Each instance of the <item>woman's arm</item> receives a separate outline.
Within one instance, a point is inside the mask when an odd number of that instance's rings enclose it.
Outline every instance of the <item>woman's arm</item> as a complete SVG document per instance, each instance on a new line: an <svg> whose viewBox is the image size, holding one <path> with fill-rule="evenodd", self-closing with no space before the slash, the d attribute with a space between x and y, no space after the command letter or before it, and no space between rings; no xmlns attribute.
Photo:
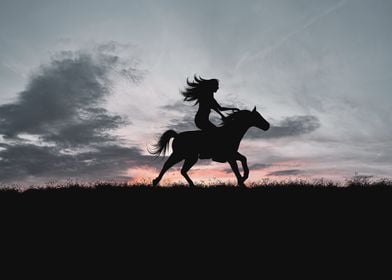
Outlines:
<svg viewBox="0 0 392 280"><path fill-rule="evenodd" d="M214 98L213 98L210 105L211 106L211 110L212 109L218 113L221 117L222 119L227 118L220 112L223 111L219 108L222 108Z"/></svg>
<svg viewBox="0 0 392 280"><path fill-rule="evenodd" d="M221 111L230 111L228 110L235 111L239 111L239 109L235 108L224 107L220 106L220 105L214 98L213 100L212 109L213 109L218 112L218 110Z"/></svg>
<svg viewBox="0 0 392 280"><path fill-rule="evenodd" d="M237 108L221 107L220 106L220 110L223 111L230 111L228 110L235 111L239 111L239 109Z"/></svg>
<svg viewBox="0 0 392 280"><path fill-rule="evenodd" d="M221 117L223 119L227 117L223 115L220 110L213 108Z"/></svg>
<svg viewBox="0 0 392 280"><path fill-rule="evenodd" d="M215 111L220 115L222 119L224 119L227 117L225 116L220 112L223 111L229 111L227 110L239 111L239 109L235 108L228 108L220 106L218 102L214 99L213 99L211 108Z"/></svg>
<svg viewBox="0 0 392 280"><path fill-rule="evenodd" d="M235 108L223 107L220 105L219 104L215 99L214 97L212 100L211 108L215 110L216 112L221 113L217 111L239 111L239 109Z"/></svg>

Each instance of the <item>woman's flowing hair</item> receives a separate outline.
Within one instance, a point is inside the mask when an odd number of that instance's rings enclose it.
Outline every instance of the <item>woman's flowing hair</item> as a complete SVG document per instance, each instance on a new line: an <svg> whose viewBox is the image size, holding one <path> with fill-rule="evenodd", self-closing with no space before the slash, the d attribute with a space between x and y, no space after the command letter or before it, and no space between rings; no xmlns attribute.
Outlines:
<svg viewBox="0 0 392 280"><path fill-rule="evenodd" d="M194 81L189 81L188 77L186 81L187 85L184 90L180 92L184 97L184 101L196 101L194 105L198 104L200 95L213 90L213 88L218 86L220 80L214 79L207 80L202 78L195 75L194 77Z"/></svg>

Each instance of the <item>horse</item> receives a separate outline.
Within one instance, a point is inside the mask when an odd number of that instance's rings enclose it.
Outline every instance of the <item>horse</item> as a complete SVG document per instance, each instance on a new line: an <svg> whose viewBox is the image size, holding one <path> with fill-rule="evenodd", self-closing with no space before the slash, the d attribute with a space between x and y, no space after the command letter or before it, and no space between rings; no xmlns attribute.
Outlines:
<svg viewBox="0 0 392 280"><path fill-rule="evenodd" d="M154 146L155 150L149 152L158 156L162 154L165 155L169 145L170 139L174 138L172 145L172 153L167 160L158 176L153 180L152 185L157 186L166 172L174 165L184 160L181 173L188 183L190 187L195 187L193 182L187 173L199 159L211 159L214 161L223 163L228 162L238 181L238 186L242 187L246 187L245 182L249 176L249 170L246 157L238 152L239 145L244 135L250 127L255 127L265 131L269 129L270 125L255 108L251 111L247 110L242 110L231 114L223 120L223 126L214 129L210 131L189 131L178 133L173 130L168 130L160 137L158 142ZM237 159L242 163L244 173L242 177L238 168Z"/></svg>

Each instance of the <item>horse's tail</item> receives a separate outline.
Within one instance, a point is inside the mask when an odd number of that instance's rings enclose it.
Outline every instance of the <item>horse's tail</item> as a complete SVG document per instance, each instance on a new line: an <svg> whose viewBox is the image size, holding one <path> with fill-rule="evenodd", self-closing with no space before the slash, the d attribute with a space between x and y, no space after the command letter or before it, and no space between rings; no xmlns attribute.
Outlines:
<svg viewBox="0 0 392 280"><path fill-rule="evenodd" d="M169 130L162 134L157 143L153 145L153 149L151 150L147 149L149 153L157 156L158 158L161 154L165 155L166 152L171 138L175 138L178 134L173 130Z"/></svg>

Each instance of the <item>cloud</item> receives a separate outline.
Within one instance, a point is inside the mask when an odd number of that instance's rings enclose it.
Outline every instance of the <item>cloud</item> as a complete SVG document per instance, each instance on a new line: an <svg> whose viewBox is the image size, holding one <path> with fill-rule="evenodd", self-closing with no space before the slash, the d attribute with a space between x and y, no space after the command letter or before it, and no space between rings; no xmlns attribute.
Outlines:
<svg viewBox="0 0 392 280"><path fill-rule="evenodd" d="M301 116L287 117L282 121L275 125L271 123L271 127L266 133L262 133L257 129L251 128L246 135L246 139L263 139L280 138L298 136L305 134L308 134L318 129L321 125L319 119L314 116L309 115L305 116Z"/></svg>
<svg viewBox="0 0 392 280"><path fill-rule="evenodd" d="M284 170L274 171L267 174L267 176L293 176L302 174L304 172L301 170L295 169L292 169L288 170Z"/></svg>
<svg viewBox="0 0 392 280"><path fill-rule="evenodd" d="M251 164L249 167L249 169L259 170L264 169L271 167L271 164L267 164L257 163L255 164Z"/></svg>
<svg viewBox="0 0 392 280"><path fill-rule="evenodd" d="M169 115L170 120L166 127L168 129L172 129L178 132L194 130L198 129L194 122L194 117L197 111L198 106L192 106L185 103L181 101L174 102L176 103L163 105L160 108L164 113Z"/></svg>
<svg viewBox="0 0 392 280"><path fill-rule="evenodd" d="M59 178L71 176L93 178L120 175L137 160L146 162L147 158L136 148L123 147L120 139L111 135L110 131L130 123L125 117L110 112L104 108L106 99L111 93L112 76L114 72L134 82L140 81L144 73L138 70L131 64L117 55L116 50L117 46L115 41L92 49L72 52L62 52L55 55L49 64L41 66L31 78L25 90L19 93L15 102L6 104L0 105L0 135L3 139L0 143L0 182L11 181L21 181L26 177ZM30 138L35 137L36 141L26 141L26 135Z"/></svg>
<svg viewBox="0 0 392 280"><path fill-rule="evenodd" d="M47 65L42 66L32 78L24 92L19 93L16 102L0 106L0 133L7 138L17 138L19 134L24 133L39 135L44 140L54 140L59 144L71 145L87 143L91 143L91 139L106 141L108 137L104 137L103 132L107 130L116 128L126 121L119 116L112 115L102 107L106 97L110 94L110 84L109 73L119 64L120 58L113 54L83 51L84 52L63 52L59 54ZM134 75L138 76L136 70ZM87 139L86 133L90 135Z"/></svg>
<svg viewBox="0 0 392 280"><path fill-rule="evenodd" d="M191 131L196 130L200 130L196 127L194 119L195 118L190 115L186 115L181 118L177 118L173 120L171 120L169 125L167 125L168 130L169 129L172 129L178 132Z"/></svg>
<svg viewBox="0 0 392 280"><path fill-rule="evenodd" d="M235 68L237 72L241 66L247 61L256 61L261 58L262 59L266 57L273 52L281 47L295 36L304 31L325 17L336 11L341 8L346 4L347 0L342 0L337 3L331 6L314 16L306 20L304 24L285 35L271 45L267 47L252 55L250 55L247 53L239 60Z"/></svg>
<svg viewBox="0 0 392 280"><path fill-rule="evenodd" d="M73 178L89 180L111 178L125 178L126 170L132 167L141 164L153 164L151 157L141 155L140 150L134 147L124 147L117 145L103 145L90 147L90 151L75 153L68 153L55 146L50 147L31 144L16 144L12 145L0 144L5 149L0 151L0 174L1 182L15 182L33 178L46 180L53 178L60 179Z"/></svg>
<svg viewBox="0 0 392 280"><path fill-rule="evenodd" d="M177 101L174 103L165 105L160 107L162 109L166 111L182 113L189 113L189 111L196 112L197 108L197 106L188 105L188 104L182 101ZM179 97L180 99L180 94Z"/></svg>

